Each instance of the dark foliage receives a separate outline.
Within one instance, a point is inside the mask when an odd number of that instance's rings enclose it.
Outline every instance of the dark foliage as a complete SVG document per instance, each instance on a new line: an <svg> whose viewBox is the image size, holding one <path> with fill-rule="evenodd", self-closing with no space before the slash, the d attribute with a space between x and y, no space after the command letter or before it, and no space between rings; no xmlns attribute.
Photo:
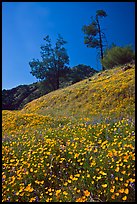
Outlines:
<svg viewBox="0 0 137 204"><path fill-rule="evenodd" d="M41 46L41 56L42 60L41 61L37 59L33 59L29 64L31 68L31 72L30 73L38 79L43 80L41 81L46 80L51 86L53 91L59 88L60 80L61 77L65 77L67 74L69 70L68 63L69 65L69 57L68 57L66 49L63 47L66 42L59 34L58 37L58 38L54 48L52 48L51 41L48 35L44 38L45 44Z"/></svg>
<svg viewBox="0 0 137 204"><path fill-rule="evenodd" d="M97 71L92 68L89 66L82 64L78 64L80 65L74 66L71 70L70 75L70 79L72 82L73 83L79 82L80 81L91 76L97 72Z"/></svg>
<svg viewBox="0 0 137 204"><path fill-rule="evenodd" d="M108 50L107 48L104 54L104 57L101 62L102 62L102 64L105 68L106 69L110 69L116 66L122 65L130 62L135 59L135 54L131 46L129 45L128 45L124 47L117 46L113 44Z"/></svg>

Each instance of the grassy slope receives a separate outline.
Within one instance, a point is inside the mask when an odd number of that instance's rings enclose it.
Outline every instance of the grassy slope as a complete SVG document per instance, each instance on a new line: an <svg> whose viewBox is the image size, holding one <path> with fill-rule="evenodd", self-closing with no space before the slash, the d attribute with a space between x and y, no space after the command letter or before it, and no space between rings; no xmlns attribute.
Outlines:
<svg viewBox="0 0 137 204"><path fill-rule="evenodd" d="M97 74L90 78L82 81L66 88L55 91L48 94L27 104L21 112L24 113L36 113L44 115L50 115L55 117L64 116L84 117L88 117L93 118L93 116L108 115L112 113L124 116L128 115L129 116L134 116L134 98L135 88L134 86L135 82L135 78L134 73L135 75L134 65L133 68L126 71L122 71L120 67L112 70L110 70Z"/></svg>
<svg viewBox="0 0 137 204"><path fill-rule="evenodd" d="M2 142L3 178L2 182L3 201L11 201L15 202L22 201L64 201L105 201L134 201L135 165L134 161L135 159L135 143L134 120L134 114L135 110L134 101L135 84L134 80L135 66L125 72L118 68L100 73L95 75L89 79L84 80L69 87L52 92L29 103L20 111L2 111Z"/></svg>

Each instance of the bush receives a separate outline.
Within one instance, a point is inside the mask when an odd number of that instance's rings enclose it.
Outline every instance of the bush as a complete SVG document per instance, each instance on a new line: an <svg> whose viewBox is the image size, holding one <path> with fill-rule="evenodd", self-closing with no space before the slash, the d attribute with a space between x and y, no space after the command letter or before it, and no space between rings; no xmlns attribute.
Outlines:
<svg viewBox="0 0 137 204"><path fill-rule="evenodd" d="M104 57L101 62L102 64L105 68L106 69L110 69L116 66L125 64L130 62L135 59L135 54L131 46L129 45L128 45L124 47L114 46L113 46L105 51L104 56Z"/></svg>
<svg viewBox="0 0 137 204"><path fill-rule="evenodd" d="M83 64L79 64L79 65L72 67L70 74L70 78L73 84L74 83L78 82L86 78L87 77L89 77L96 73L97 71L92 68L89 66Z"/></svg>

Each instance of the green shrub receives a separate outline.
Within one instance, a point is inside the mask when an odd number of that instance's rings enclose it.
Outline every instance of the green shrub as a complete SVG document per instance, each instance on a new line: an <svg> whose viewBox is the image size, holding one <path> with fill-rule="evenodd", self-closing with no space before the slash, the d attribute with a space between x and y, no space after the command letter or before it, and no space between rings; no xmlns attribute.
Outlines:
<svg viewBox="0 0 137 204"><path fill-rule="evenodd" d="M86 77L90 77L97 72L97 71L92 68L89 66L83 64L79 64L79 65L72 67L70 74L70 76L69 76L71 81L73 82L71 83L75 83L80 81L86 78Z"/></svg>
<svg viewBox="0 0 137 204"><path fill-rule="evenodd" d="M113 46L105 51L103 60L101 61L103 66L106 68L104 69L110 69L116 66L125 64L126 63L130 62L135 59L135 54L131 46L130 45L124 46L126 47L121 47L113 45Z"/></svg>

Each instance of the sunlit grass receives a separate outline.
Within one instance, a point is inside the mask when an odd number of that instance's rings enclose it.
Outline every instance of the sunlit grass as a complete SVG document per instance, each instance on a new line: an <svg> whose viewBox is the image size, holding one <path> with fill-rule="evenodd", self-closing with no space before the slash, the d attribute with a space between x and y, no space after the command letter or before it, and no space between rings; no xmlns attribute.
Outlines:
<svg viewBox="0 0 137 204"><path fill-rule="evenodd" d="M51 93L52 98L45 96L28 104L22 111L3 111L2 116L2 201L17 202L68 202L91 202L96 201L103 202L107 201L112 202L131 201L135 201L135 136L134 111L133 72L132 68L128 74L116 69L101 75L102 79L95 76L95 80L102 80L110 74L112 74L111 78L116 80L116 84L103 81L103 85L98 83L92 79L90 84L83 81L71 87ZM118 90L115 89L121 82L119 89L122 95L117 98ZM70 96L73 93L74 106L72 107ZM92 99L94 99L93 103L97 102L96 108L92 109ZM106 102L99 101L99 91L101 96ZM107 108L103 108L103 104L109 104ZM99 90L94 92L95 88L94 83ZM50 109L45 108L47 103ZM103 92L104 86L107 93ZM71 113L72 108L77 108ZM115 72L120 75L115 76ZM87 96L85 99L86 91L87 89ZM89 101L86 105L85 100ZM111 96L114 101L111 101ZM115 91L111 93L114 88ZM92 98L93 91L94 97ZM83 95L83 99L80 99Z"/></svg>
<svg viewBox="0 0 137 204"><path fill-rule="evenodd" d="M132 68L124 72L123 72L121 68L117 68L112 70L110 70L97 74L90 78L77 83L69 87L52 92L33 101L29 103L25 107L21 112L24 113L36 113L44 115L49 115L54 117L59 116L73 117L77 118L82 117L88 117L93 118L93 116L97 117L101 114L103 116L112 115L116 114L116 117L134 116L135 109L134 105L135 97L134 99L135 87L135 67Z"/></svg>

